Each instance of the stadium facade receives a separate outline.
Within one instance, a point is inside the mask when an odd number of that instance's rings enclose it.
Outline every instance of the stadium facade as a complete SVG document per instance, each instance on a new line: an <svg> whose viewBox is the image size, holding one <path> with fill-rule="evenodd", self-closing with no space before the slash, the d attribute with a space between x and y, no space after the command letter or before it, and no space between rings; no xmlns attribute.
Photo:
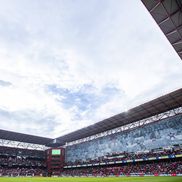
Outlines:
<svg viewBox="0 0 182 182"><path fill-rule="evenodd" d="M132 175L136 176L151 175L170 175L174 176L178 175L182 175L182 88L160 97L124 112L89 126L60 137L54 139L1 130L0 131L0 176L83 176L109 176ZM179 0L141 0L151 14L181 59L182 57L182 2Z"/></svg>

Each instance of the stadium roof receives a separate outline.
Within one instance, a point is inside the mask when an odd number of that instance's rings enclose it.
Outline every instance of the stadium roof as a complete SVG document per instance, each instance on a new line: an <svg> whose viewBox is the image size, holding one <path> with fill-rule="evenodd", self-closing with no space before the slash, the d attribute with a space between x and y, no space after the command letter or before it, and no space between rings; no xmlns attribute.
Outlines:
<svg viewBox="0 0 182 182"><path fill-rule="evenodd" d="M76 140L97 134L103 132L122 126L153 116L182 106L182 88L180 89L168 94L141 105L133 108L128 111L114 116L89 126L60 137L56 138L56 140L49 138L31 135L14 132L10 131L2 130L0 128L0 139L23 142L28 143L43 145L50 146L59 146L63 145L67 142L75 141Z"/></svg>
<svg viewBox="0 0 182 182"><path fill-rule="evenodd" d="M149 102L143 104L139 106L133 108L128 111L114 116L89 126L76 131L63 136L56 138L59 143L59 145L63 145L67 142L71 142L76 140L90 136L103 132L132 123L152 116L177 108L182 106L182 88L166 95L160 97ZM56 146L56 144L52 146Z"/></svg>
<svg viewBox="0 0 182 182"><path fill-rule="evenodd" d="M46 145L46 144L51 142L53 140L50 138L41 137L37 136L31 135L19 133L10 131L2 130L0 128L0 139L2 139L14 141L29 143L33 144Z"/></svg>
<svg viewBox="0 0 182 182"><path fill-rule="evenodd" d="M180 57L182 60L182 1L180 0L142 0L143 3L146 7L152 16L163 32Z"/></svg>

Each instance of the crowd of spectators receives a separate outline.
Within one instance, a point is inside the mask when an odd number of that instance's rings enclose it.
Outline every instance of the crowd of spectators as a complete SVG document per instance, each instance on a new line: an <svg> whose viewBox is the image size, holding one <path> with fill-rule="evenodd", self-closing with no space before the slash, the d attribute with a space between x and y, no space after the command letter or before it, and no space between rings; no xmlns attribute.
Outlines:
<svg viewBox="0 0 182 182"><path fill-rule="evenodd" d="M15 166L19 166L34 167L46 167L46 165L45 161L36 159L28 158L18 156L16 157L0 157L0 164L1 166L5 166L6 168L6 166L10 167Z"/></svg>
<svg viewBox="0 0 182 182"><path fill-rule="evenodd" d="M182 161L172 162L168 162L163 162L145 163L138 163L125 165L121 166L113 167L96 167L84 168L66 169L62 174L62 176L104 176L117 175L115 176L124 175L150 175L173 174L182 174Z"/></svg>
<svg viewBox="0 0 182 182"><path fill-rule="evenodd" d="M1 168L0 166L0 176L41 176L45 175L45 171L44 169L36 168L28 168L24 167L20 168Z"/></svg>
<svg viewBox="0 0 182 182"><path fill-rule="evenodd" d="M10 147L0 146L0 156L21 156L25 157L38 158L45 158L45 152L40 150L34 150L19 148L14 148Z"/></svg>
<svg viewBox="0 0 182 182"><path fill-rule="evenodd" d="M45 174L46 168L45 152L44 151L32 150L16 148L4 147L0 147L0 176L40 176Z"/></svg>
<svg viewBox="0 0 182 182"><path fill-rule="evenodd" d="M123 161L131 160L142 159L147 160L145 159L153 158L158 159L163 156L167 156L170 158L172 158L177 155L182 154L182 148L178 147L175 147L167 149L156 149L149 151L145 151L133 153L134 152L130 153L126 152L108 154L104 156L94 159L89 159L82 161L84 160L77 160L74 162L69 161L65 164L68 166L81 165L87 164L104 163L110 162Z"/></svg>

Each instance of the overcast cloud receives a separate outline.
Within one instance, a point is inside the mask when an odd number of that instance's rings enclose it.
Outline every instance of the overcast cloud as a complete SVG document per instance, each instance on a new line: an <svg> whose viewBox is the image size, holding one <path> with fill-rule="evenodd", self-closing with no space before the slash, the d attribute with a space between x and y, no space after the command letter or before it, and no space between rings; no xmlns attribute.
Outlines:
<svg viewBox="0 0 182 182"><path fill-rule="evenodd" d="M179 88L182 86L182 62L168 41L143 5L139 0L128 0L126 1L118 0L27 0L0 0L0 112L0 128L3 129L49 137L57 137L85 126L89 125L138 105Z"/></svg>

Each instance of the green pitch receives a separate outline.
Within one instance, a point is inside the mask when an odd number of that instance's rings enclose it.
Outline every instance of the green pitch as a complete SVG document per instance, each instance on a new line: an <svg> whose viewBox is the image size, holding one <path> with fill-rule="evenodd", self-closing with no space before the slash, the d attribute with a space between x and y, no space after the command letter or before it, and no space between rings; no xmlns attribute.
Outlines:
<svg viewBox="0 0 182 182"><path fill-rule="evenodd" d="M182 177L121 177L103 178L82 178L84 177L79 178L77 177L73 178L69 177L71 178L42 178L44 177L40 178L1 178L0 176L0 182L182 182Z"/></svg>

